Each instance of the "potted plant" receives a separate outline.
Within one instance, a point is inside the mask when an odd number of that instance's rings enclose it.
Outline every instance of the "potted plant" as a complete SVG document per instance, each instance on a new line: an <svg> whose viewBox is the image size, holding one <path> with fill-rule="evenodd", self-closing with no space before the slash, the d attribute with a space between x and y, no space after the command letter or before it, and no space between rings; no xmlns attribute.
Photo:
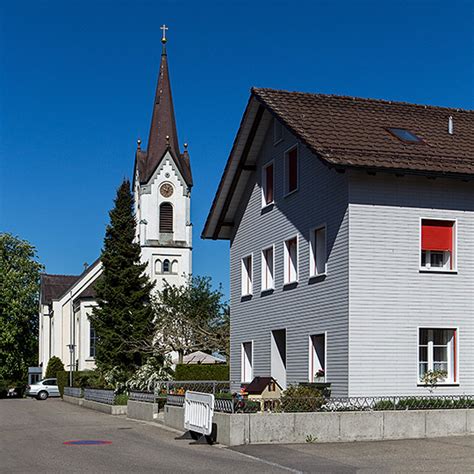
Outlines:
<svg viewBox="0 0 474 474"><path fill-rule="evenodd" d="M325 382L325 373L324 369L319 369L316 373L314 378L314 382L319 383Z"/></svg>

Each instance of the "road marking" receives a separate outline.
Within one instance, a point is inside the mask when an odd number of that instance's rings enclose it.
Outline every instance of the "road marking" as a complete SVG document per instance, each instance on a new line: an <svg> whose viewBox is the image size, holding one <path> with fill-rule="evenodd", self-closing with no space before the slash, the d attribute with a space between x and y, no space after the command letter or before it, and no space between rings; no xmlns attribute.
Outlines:
<svg viewBox="0 0 474 474"><path fill-rule="evenodd" d="M253 460L258 461L271 466L277 468L291 472L297 474L303 474L303 471L301 471L273 462L251 455L237 451L231 450L232 452ZM229 449L222 445L217 445L214 447L220 447L225 449Z"/></svg>
<svg viewBox="0 0 474 474"><path fill-rule="evenodd" d="M111 441L101 440L72 440L70 441L66 441L62 443L65 445L109 445L113 443Z"/></svg>

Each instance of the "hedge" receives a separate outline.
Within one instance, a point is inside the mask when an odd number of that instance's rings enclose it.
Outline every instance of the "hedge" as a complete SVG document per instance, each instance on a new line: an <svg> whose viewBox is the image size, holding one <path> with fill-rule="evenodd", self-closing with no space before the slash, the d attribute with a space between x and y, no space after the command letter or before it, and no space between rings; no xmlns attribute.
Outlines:
<svg viewBox="0 0 474 474"><path fill-rule="evenodd" d="M177 364L175 372L175 380L179 381L198 380L210 380L229 381L229 366L225 364Z"/></svg>
<svg viewBox="0 0 474 474"><path fill-rule="evenodd" d="M106 388L99 385L102 385L97 382L98 376L95 371L91 370L86 371L73 371L73 387L84 388L88 387L99 388ZM62 398L65 386L69 386L69 376L70 376L68 371L62 371L57 373L57 377L58 387Z"/></svg>

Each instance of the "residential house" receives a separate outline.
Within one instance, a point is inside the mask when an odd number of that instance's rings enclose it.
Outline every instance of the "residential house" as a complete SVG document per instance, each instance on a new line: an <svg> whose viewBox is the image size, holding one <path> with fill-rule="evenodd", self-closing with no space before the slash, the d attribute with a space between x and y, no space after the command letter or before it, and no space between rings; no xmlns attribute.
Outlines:
<svg viewBox="0 0 474 474"><path fill-rule="evenodd" d="M333 395L346 396L427 395L427 388L422 382L423 374L437 369L447 373L436 389L436 394L473 394L474 390L474 111L388 101L263 89L253 89L202 234L203 238L230 240L231 323L231 379L243 384L258 376L273 376L282 387L301 382L330 381Z"/></svg>

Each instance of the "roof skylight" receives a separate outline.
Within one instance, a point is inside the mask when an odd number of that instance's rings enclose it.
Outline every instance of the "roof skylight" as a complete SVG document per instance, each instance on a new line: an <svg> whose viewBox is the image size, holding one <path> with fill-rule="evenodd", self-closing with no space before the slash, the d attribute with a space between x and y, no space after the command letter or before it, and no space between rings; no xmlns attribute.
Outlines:
<svg viewBox="0 0 474 474"><path fill-rule="evenodd" d="M387 130L392 134L402 141L404 142L411 143L421 143L422 139L417 136L413 133L406 129L400 128L388 128Z"/></svg>

